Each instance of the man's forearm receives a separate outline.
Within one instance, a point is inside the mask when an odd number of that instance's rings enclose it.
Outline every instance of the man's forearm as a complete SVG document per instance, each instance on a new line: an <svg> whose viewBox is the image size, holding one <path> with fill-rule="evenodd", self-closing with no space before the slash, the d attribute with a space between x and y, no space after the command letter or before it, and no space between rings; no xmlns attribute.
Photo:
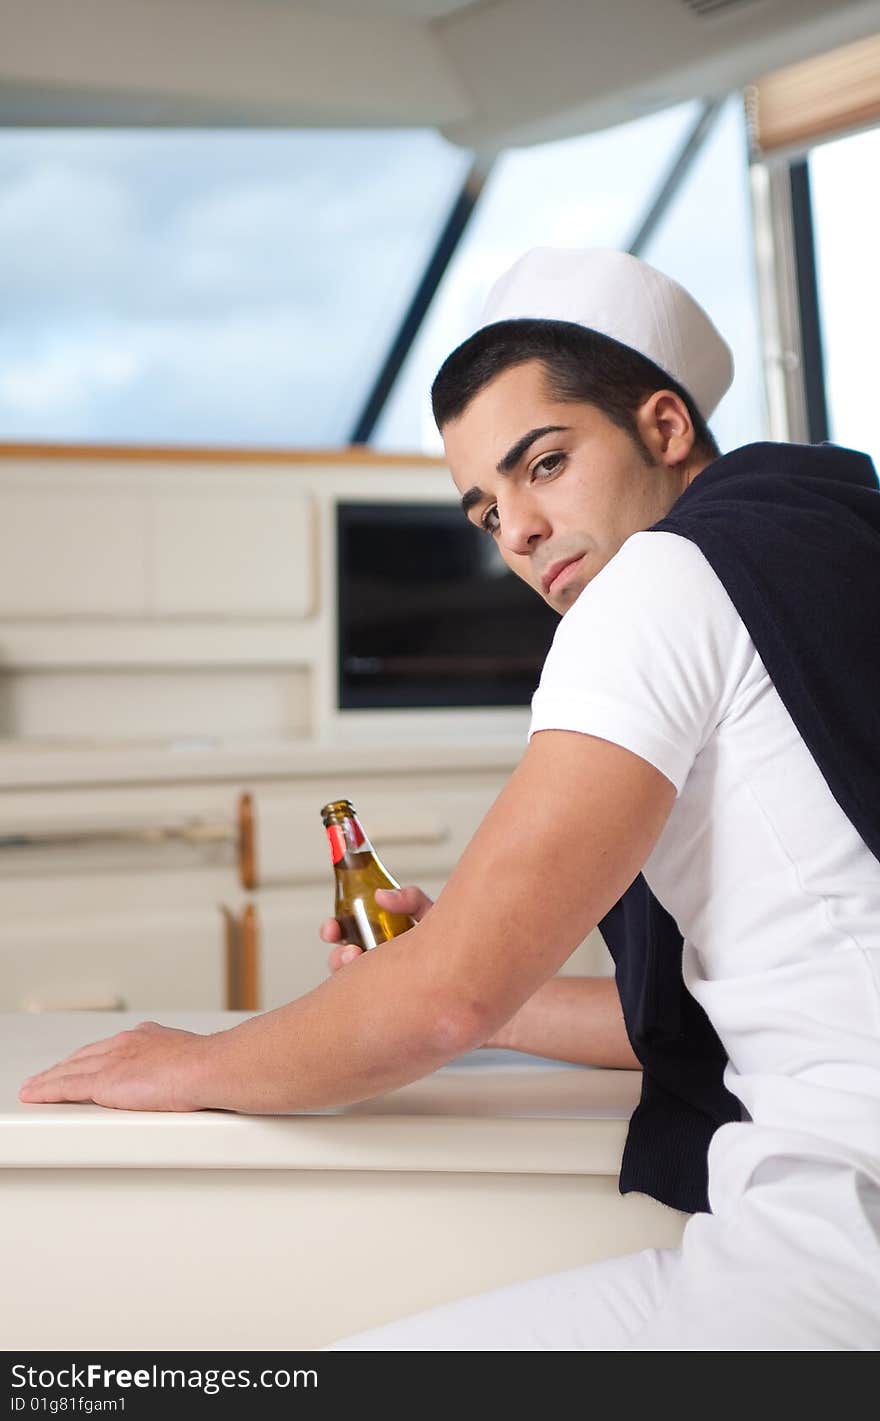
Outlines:
<svg viewBox="0 0 880 1421"><path fill-rule="evenodd" d="M462 1024L436 1011L402 1011L398 974L413 969L404 952L413 950L399 938L352 964L303 997L205 1039L197 1089L197 1106L261 1113L279 1113L352 1103L397 1087L426 1074L478 1043L459 1030ZM542 985L486 1044L599 1067L640 1068L627 1039L615 981L609 978L555 976Z"/></svg>
<svg viewBox="0 0 880 1421"><path fill-rule="evenodd" d="M599 1067L641 1068L627 1037L616 984L613 978L597 977L555 976L545 983L486 1044Z"/></svg>
<svg viewBox="0 0 880 1421"><path fill-rule="evenodd" d="M281 1113L354 1103L408 1083L442 1066L462 1051L477 1046L480 1033L455 1008L443 1006L450 999L436 973L424 969L415 936L425 929L415 928L404 937L391 940L352 963L303 997L205 1039L190 1086L197 1108L223 1108L252 1113Z"/></svg>

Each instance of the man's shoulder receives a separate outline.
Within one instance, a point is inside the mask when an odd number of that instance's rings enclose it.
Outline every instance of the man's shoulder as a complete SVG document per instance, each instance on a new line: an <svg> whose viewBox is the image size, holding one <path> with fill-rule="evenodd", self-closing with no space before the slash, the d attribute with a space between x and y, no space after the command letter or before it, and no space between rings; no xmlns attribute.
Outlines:
<svg viewBox="0 0 880 1421"><path fill-rule="evenodd" d="M684 533L654 527L631 534L618 551L587 586L585 590L648 583L654 592L661 593L666 589L674 589L679 581L690 583L717 580L711 565L697 543Z"/></svg>
<svg viewBox="0 0 880 1421"><path fill-rule="evenodd" d="M787 497L797 500L810 497L811 480L821 480L823 485L854 486L876 493L879 489L877 472L869 453L827 441L816 445L785 442L760 441L744 445L720 455L710 463L693 479L664 522L674 524L679 514L719 502L724 505L726 517L730 517L738 502L744 502L768 492L776 499L783 489Z"/></svg>
<svg viewBox="0 0 880 1421"><path fill-rule="evenodd" d="M643 645L676 640L682 648L690 641L725 639L739 631L742 622L721 580L697 543L683 534L650 529L633 533L583 590L560 624L554 640L564 643L596 635L604 641L617 635L631 643L634 637Z"/></svg>

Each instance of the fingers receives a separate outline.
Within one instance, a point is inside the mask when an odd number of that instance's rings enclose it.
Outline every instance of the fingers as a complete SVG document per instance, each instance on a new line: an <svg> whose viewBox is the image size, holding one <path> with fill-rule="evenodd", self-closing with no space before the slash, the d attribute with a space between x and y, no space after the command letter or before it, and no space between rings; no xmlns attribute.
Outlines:
<svg viewBox="0 0 880 1421"><path fill-rule="evenodd" d="M72 1064L65 1062L24 1081L19 1091L19 1099L24 1103L41 1103L92 1100L92 1085L102 1069L91 1060Z"/></svg>
<svg viewBox="0 0 880 1421"><path fill-rule="evenodd" d="M69 1098L64 1096L48 1096L23 1092L44 1089L51 1083L53 1088L63 1079L69 1080L80 1076L83 1072L94 1073L107 1063L103 1058L119 1052L124 1038L133 1036L138 1029L157 1026L152 1022L141 1022L136 1030L120 1032L111 1037L87 1044L44 1070L36 1073L23 1083L19 1098L28 1102Z"/></svg>
<svg viewBox="0 0 880 1421"><path fill-rule="evenodd" d="M421 921L433 905L433 901L418 887L410 885L396 890L376 890L376 902L388 911L394 911L412 917L416 922Z"/></svg>
<svg viewBox="0 0 880 1421"><path fill-rule="evenodd" d="M82 1078L77 1076L60 1077L55 1083L27 1083L19 1090L19 1099L24 1103L78 1102L91 1100L91 1093L83 1084Z"/></svg>
<svg viewBox="0 0 880 1421"><path fill-rule="evenodd" d="M335 972L348 963L363 954L363 949L354 944L346 943L341 943L328 955L328 962L331 972Z"/></svg>
<svg viewBox="0 0 880 1421"><path fill-rule="evenodd" d="M411 885L399 889L387 890L381 889L376 891L376 901L381 908L407 916L418 922L422 920L433 905L433 901L418 887ZM363 953L361 947L344 941L341 927L335 917L322 921L319 930L322 941L335 944L328 956L328 966L333 973Z"/></svg>

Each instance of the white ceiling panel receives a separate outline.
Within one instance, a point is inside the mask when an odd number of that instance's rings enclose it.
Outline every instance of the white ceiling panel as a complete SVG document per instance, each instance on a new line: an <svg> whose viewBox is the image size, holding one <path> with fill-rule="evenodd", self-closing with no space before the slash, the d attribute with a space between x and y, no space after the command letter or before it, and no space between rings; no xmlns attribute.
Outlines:
<svg viewBox="0 0 880 1421"><path fill-rule="evenodd" d="M124 124L125 99L131 99L133 123L311 126L437 126L468 114L471 106L426 22L362 14L357 18L326 14L273 0L88 0L88 5L71 5L69 0L40 0L40 4L22 6L19 0L0 0L0 121L15 122L16 105L26 106L30 123L42 93L56 123L69 102L72 122L102 124L109 103L109 123Z"/></svg>
<svg viewBox="0 0 880 1421"><path fill-rule="evenodd" d="M39 5L0 0L0 124L126 126L433 127L460 145L487 155L504 147L583 133L615 124L684 100L729 92L768 70L880 31L880 0L697 0L357 0L93 0L73 6L69 0L40 0Z"/></svg>
<svg viewBox="0 0 880 1421"><path fill-rule="evenodd" d="M445 127L447 135L467 146L482 148L558 138L615 124L683 100L718 95L743 86L764 72L880 31L880 0L739 0L520 0L495 0L437 22L434 28L455 73L473 98L474 116Z"/></svg>
<svg viewBox="0 0 880 1421"><path fill-rule="evenodd" d="M377 17L388 18L405 18L425 21L442 18L469 9L476 9L487 0L272 0L272 3L321 14L357 18ZM242 0L243 4L250 0Z"/></svg>

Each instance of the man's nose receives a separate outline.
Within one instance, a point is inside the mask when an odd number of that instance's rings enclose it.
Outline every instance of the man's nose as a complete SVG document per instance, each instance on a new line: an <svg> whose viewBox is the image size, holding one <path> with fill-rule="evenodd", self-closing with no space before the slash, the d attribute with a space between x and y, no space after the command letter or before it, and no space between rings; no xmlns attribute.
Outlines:
<svg viewBox="0 0 880 1421"><path fill-rule="evenodd" d="M508 551L517 555L528 555L546 539L550 531L549 522L535 501L528 499L517 499L504 508L499 510L500 532L501 542Z"/></svg>

